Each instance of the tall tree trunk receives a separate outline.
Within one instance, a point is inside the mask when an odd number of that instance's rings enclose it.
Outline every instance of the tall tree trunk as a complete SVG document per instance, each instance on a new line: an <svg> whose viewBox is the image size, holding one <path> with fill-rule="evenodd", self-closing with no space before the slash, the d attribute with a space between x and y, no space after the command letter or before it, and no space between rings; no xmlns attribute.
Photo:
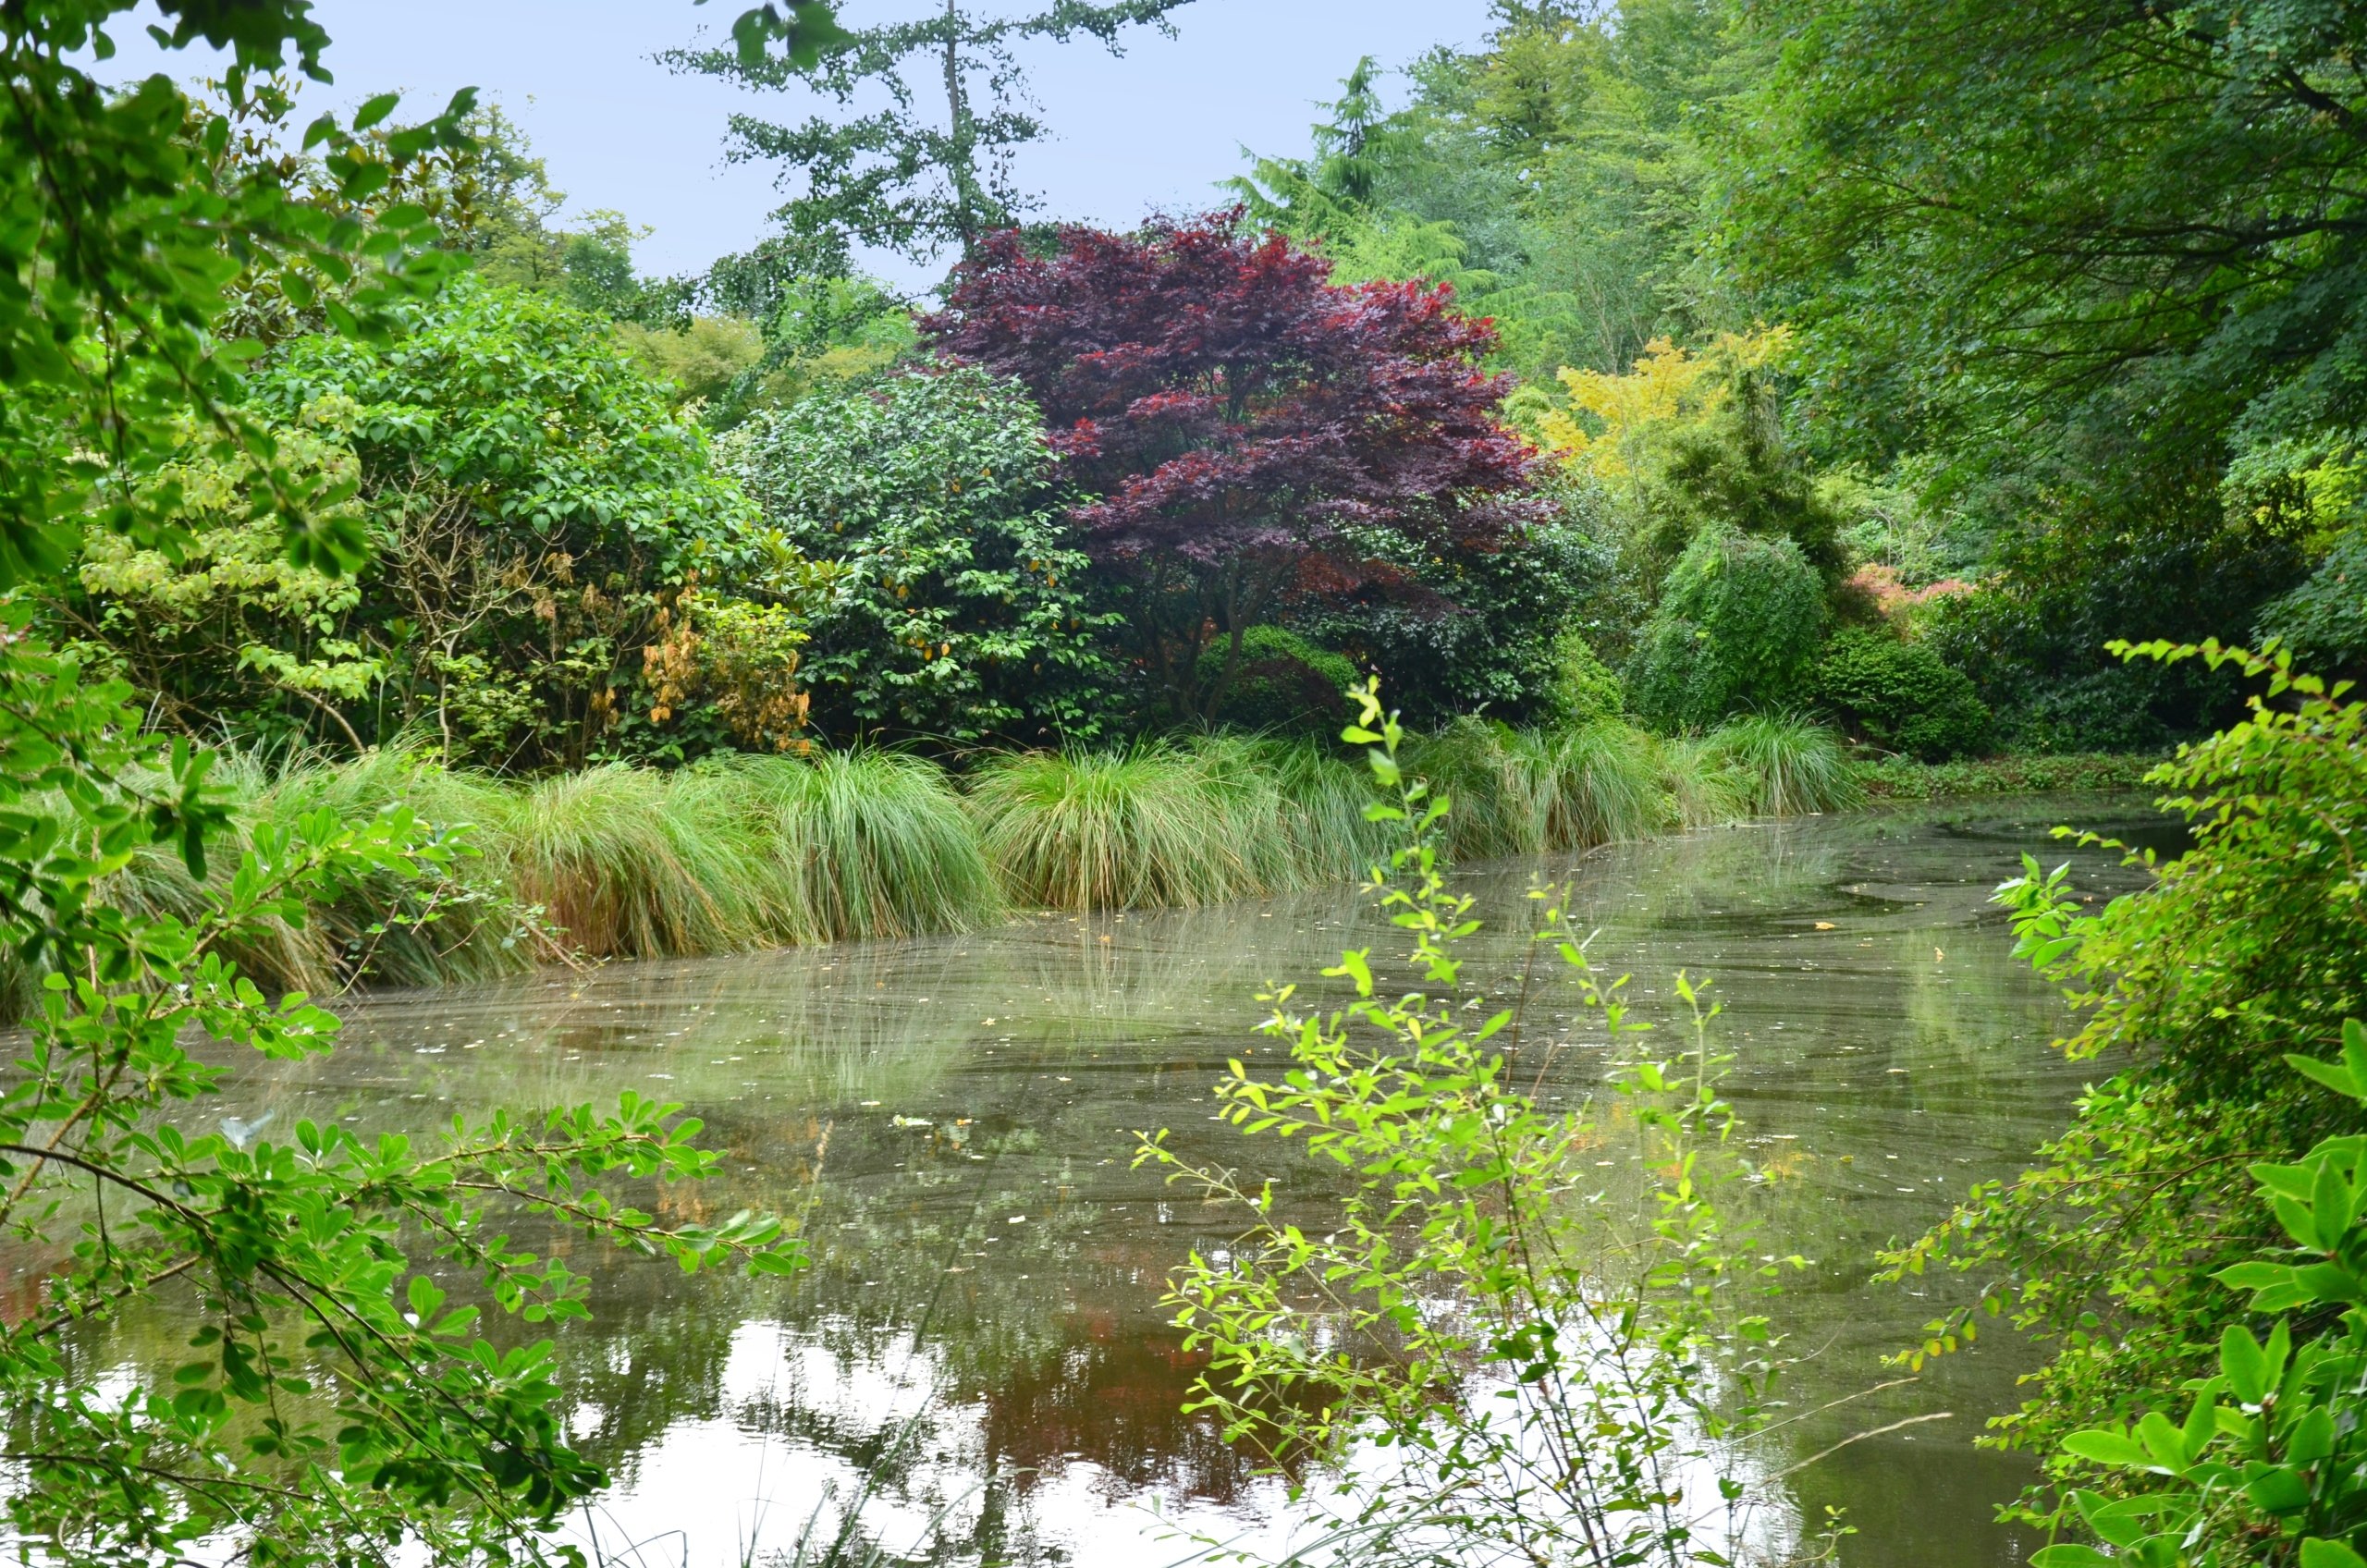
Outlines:
<svg viewBox="0 0 2367 1568"><path fill-rule="evenodd" d="M963 83L959 50L962 24L957 0L946 0L943 48L943 73L948 96L951 154L948 173L953 186L956 227L961 238L964 260L974 255L980 227L973 150L972 121Z"/></svg>
<svg viewBox="0 0 2367 1568"><path fill-rule="evenodd" d="M1224 698L1229 694L1239 670L1246 631L1259 622L1280 580L1278 573L1238 562L1227 571L1223 592L1227 641L1225 660L1213 684L1204 694L1199 715L1204 724L1213 726Z"/></svg>

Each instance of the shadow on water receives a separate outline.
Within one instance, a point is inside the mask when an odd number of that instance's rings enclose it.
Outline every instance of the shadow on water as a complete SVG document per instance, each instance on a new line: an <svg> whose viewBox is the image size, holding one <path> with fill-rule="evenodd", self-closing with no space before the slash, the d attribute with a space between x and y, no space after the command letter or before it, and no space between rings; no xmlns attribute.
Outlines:
<svg viewBox="0 0 2367 1568"><path fill-rule="evenodd" d="M1344 891L1196 911L1027 919L992 933L605 969L362 1001L330 1060L243 1068L226 1111L341 1120L362 1129L426 1129L460 1111L642 1093L688 1103L725 1158L719 1181L659 1195L674 1213L725 1214L746 1205L803 1209L816 1266L792 1281L700 1280L618 1255L575 1256L595 1277L595 1318L560 1340L576 1433L616 1481L594 1522L605 1550L648 1539L647 1562L717 1563L789 1549L816 1518L830 1528L860 1497L859 1534L906 1562L1163 1563L1185 1549L1144 1537L1148 1508L1213 1535L1278 1539L1279 1492L1180 1406L1196 1370L1156 1303L1162 1279L1194 1244L1217 1242L1212 1217L1130 1170L1131 1130L1171 1126L1185 1152L1271 1159L1212 1123L1207 1089L1226 1058L1253 1048L1262 984L1311 978L1345 946L1397 947L1356 894ZM2076 861L2099 894L2132 885L2107 852L2049 850L2044 830L2058 819L2177 847L2137 801L2075 798L1942 805L1723 829L1608 850L1544 869L1575 877L1574 913L1600 967L1633 973L1639 1012L1664 1016L1676 970L1714 976L1736 1103L1762 1169L1771 1243L1815 1261L1781 1306L1794 1349L1814 1352L1790 1392L1803 1411L1883 1379L1880 1359L1944 1305L1949 1282L1871 1283L1872 1250L1919 1231L1972 1181L2008 1172L2061 1119L2081 1075L2047 1053L2060 1003L2009 959L2010 936L1988 895L2027 851ZM1907 1386L1795 1424L1785 1446L1804 1457L1853 1432L1939 1409L1958 1415L1844 1449L1792 1483L1804 1513L1846 1505L1856 1526L1846 1561L1952 1568L2018 1562L2025 1544L1992 1517L2027 1476L2019 1461L1970 1447L1982 1417L2014 1403L2015 1346L1985 1343ZM1534 864L1462 871L1490 923L1474 970L1510 989ZM1543 1093L1583 1096L1601 1073L1600 1042L1556 1036L1578 1010L1551 988L1532 1007L1529 1050L1555 1040ZM178 1360L174 1335L129 1324L109 1354Z"/></svg>

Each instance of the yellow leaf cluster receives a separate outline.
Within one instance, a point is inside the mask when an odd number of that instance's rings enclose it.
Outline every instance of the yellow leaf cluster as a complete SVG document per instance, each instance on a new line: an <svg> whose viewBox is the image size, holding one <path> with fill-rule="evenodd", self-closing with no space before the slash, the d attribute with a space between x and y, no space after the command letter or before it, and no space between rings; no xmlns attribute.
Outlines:
<svg viewBox="0 0 2367 1568"><path fill-rule="evenodd" d="M1547 410L1538 424L1545 447L1566 461L1606 481L1634 478L1670 433L1712 416L1726 403L1736 374L1759 369L1782 356L1790 346L1790 328L1781 325L1720 335L1706 350L1698 354L1662 337L1651 340L1628 374L1564 368L1557 375L1568 396L1568 404Z"/></svg>

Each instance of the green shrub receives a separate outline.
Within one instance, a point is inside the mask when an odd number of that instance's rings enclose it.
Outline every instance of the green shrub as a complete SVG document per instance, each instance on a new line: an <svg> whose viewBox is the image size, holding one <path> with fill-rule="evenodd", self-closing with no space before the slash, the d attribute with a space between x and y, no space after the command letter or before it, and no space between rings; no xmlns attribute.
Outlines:
<svg viewBox="0 0 2367 1568"><path fill-rule="evenodd" d="M2160 711L2199 705L2185 698L2196 682L2157 680L2150 671L2110 668L2081 675L2037 680L1995 715L1997 738L2007 749L2040 753L2098 752L2121 753L2158 753L2167 748L2174 729ZM2161 700L2165 684L2173 689L2166 703Z"/></svg>
<svg viewBox="0 0 2367 1568"><path fill-rule="evenodd" d="M1919 637L1950 666L1968 674L1996 718L1995 742L2011 751L2147 751L2240 720L2244 693L2230 671L2190 665L2129 667L2103 651L2115 637L2165 637L2182 643L2247 636L2267 604L2308 575L2296 542L2283 536L2284 525L2230 519L2214 473L2203 496L2149 496L2141 508L2116 504L2100 510L2073 495L2042 524L2001 530L1992 544L1993 559L1978 591L1931 603L1920 614Z"/></svg>
<svg viewBox="0 0 2367 1568"><path fill-rule="evenodd" d="M2194 1387L2190 1404L2149 1412L2133 1428L2119 1422L2071 1434L2062 1441L2063 1463L2093 1462L2134 1498L2082 1489L2072 1496L2083 1524L2115 1553L2061 1541L2032 1553L2031 1568L2094 1568L2123 1562L2134 1568L2230 1568L2240 1562L2299 1563L2301 1568L2359 1568L2367 1537L2367 1431L2357 1418L2367 1368L2367 1140L2355 1132L2324 1139L2297 1164L2253 1164L2249 1172L2292 1242L2218 1271L2214 1279L2232 1291L2250 1291L2251 1315L2278 1314L2263 1342L2245 1323L2232 1323L2221 1335L2214 1377ZM2367 1027L2346 1020L2341 1060L2287 1057L2296 1072L2355 1103L2367 1100Z"/></svg>
<svg viewBox="0 0 2367 1568"><path fill-rule="evenodd" d="M1834 636L1814 672L1818 702L1850 732L1883 748L1935 762L1978 752L1987 742L1992 717L1968 677L1947 666L1929 648L1878 631L1851 627Z"/></svg>
<svg viewBox="0 0 2367 1568"><path fill-rule="evenodd" d="M1319 648L1282 627L1261 624L1244 632L1237 667L1216 716L1221 722L1254 730L1335 732L1347 713L1344 693L1358 679L1355 665L1343 655ZM1206 691L1221 676L1229 653L1228 639L1220 638L1199 655L1196 674L1199 688Z"/></svg>
<svg viewBox="0 0 2367 1568"><path fill-rule="evenodd" d="M1797 698L1810 672L1826 620L1824 582L1790 539L1756 537L1713 529L1695 539L1668 575L1660 605L1642 634L1627 670L1627 695L1637 713L1668 729L1706 729L1741 710L1782 704Z"/></svg>
<svg viewBox="0 0 2367 1568"><path fill-rule="evenodd" d="M1933 1324L1925 1340L1948 1349L1982 1307L2005 1310L2052 1353L2019 1412L1992 1420L2001 1442L2053 1453L2067 1433L2165 1409L2215 1368L2211 1350L2250 1313L2213 1275L2291 1243L2276 1215L2236 1173L2296 1160L2323 1137L2356 1132L2355 1113L2290 1071L2293 1057L2339 1055L2345 1021L2367 1011L2367 939L2362 941L2357 844L2367 838L2367 704L2329 697L2324 685L2249 655L2211 649L2207 655L2259 690L2245 722L2186 749L2148 778L2193 834L2187 852L2154 865L2141 888L2100 908L2071 886L2068 872L2025 858L2023 878L2000 890L2019 937L2017 951L2083 1004L2075 1026L2056 1046L2074 1062L2102 1060L2112 1075L2082 1093L2069 1124L2018 1178L1977 1188L1959 1210L1890 1261L1901 1274L1953 1266L1987 1281L1983 1299ZM2064 1491L2085 1483L2079 1459L2055 1456L2049 1479ZM2197 650L2121 646L2127 657L2192 658Z"/></svg>
<svg viewBox="0 0 2367 1568"><path fill-rule="evenodd" d="M1232 1243L1224 1257L1198 1251L1171 1277L1164 1300L1206 1366L1190 1397L1257 1449L1340 1465L1337 1501L1357 1561L1380 1566L1475 1561L1579 1564L1724 1562L1697 1533L1716 1510L1677 1501L1714 1493L1748 1519L1774 1488L1737 1471L1748 1437L1765 1422L1776 1339L1761 1312L1782 1269L1747 1222L1723 1211L1745 1177L1705 1005L1683 974L1675 978L1682 1053L1653 1054L1613 1071L1605 1095L1549 1110L1527 1095L1504 1041L1516 1039L1531 968L1514 964L1503 1011L1483 1002L1478 969L1460 949L1479 928L1426 834L1444 806L1384 761L1401 838L1377 880L1381 913L1414 939L1387 963L1441 983L1409 994L1374 974L1373 949L1346 952L1330 974L1354 982L1355 997L1330 1013L1296 1013L1285 988L1258 1054L1219 1084L1220 1117L1264 1144L1238 1163L1207 1163L1146 1133L1135 1158L1199 1198ZM1617 986L1588 968L1583 926L1569 924L1552 889L1539 889L1531 963L1561 968L1556 998L1583 1009L1587 1033L1636 1048L1649 1024L1629 1016ZM1285 1216L1272 1203L1272 1179L1312 1186L1282 1162L1295 1145L1321 1190ZM1404 732L1367 692L1361 730L1382 758L1397 757ZM1635 1177L1603 1202L1606 1144L1634 1150ZM1393 1446L1389 1464L1355 1465L1376 1443ZM1478 1382L1500 1397L1463 1398ZM1556 1456L1542 1485L1538 1456ZM1342 1346L1385 1345L1369 1357Z"/></svg>
<svg viewBox="0 0 2367 1568"><path fill-rule="evenodd" d="M1552 721L1561 726L1584 726L1600 720L1619 718L1626 708L1625 689L1618 675L1603 661L1579 628L1569 628L1556 639L1553 649L1553 676L1549 701L1542 704Z"/></svg>
<svg viewBox="0 0 2367 1568"><path fill-rule="evenodd" d="M2079 753L2012 756L1928 765L1895 756L1855 765L1858 778L1870 795L1889 800L1921 800L1992 794L2129 790L2140 785L2159 758L2126 753Z"/></svg>
<svg viewBox="0 0 2367 1568"><path fill-rule="evenodd" d="M381 343L311 335L283 344L249 387L257 414L346 454L375 553L335 604L288 606L227 576L209 582L202 562L166 563L102 545L90 558L84 585L133 617L124 637L141 667L172 671L170 684L200 678L192 642L238 669L245 694L227 707L270 703L304 715L318 743L383 742L411 729L434 730L449 755L509 769L579 766L589 756L683 752L682 737L650 728L640 680L666 599L694 572L711 598L725 599L759 578L786 584L791 554L770 548L742 489L713 467L705 435L617 350L608 323L555 299L465 278L406 312L406 331ZM184 487L188 523L207 542L272 507L251 474L199 460ZM341 649L348 677L321 668L325 652ZM324 702L340 721L323 732Z"/></svg>
<svg viewBox="0 0 2367 1568"><path fill-rule="evenodd" d="M1415 602L1394 595L1313 609L1300 624L1319 643L1352 651L1360 667L1379 671L1390 703L1416 727L1441 727L1458 714L1480 709L1519 723L1554 723L1573 717L1560 707L1559 636L1574 622L1600 629L1609 620L1623 619L1632 596L1618 570L1614 521L1603 516L1590 487L1572 488L1561 473L1547 479L1541 493L1553 503L1548 516L1516 521L1495 550L1451 550L1436 557L1429 546L1382 540L1375 548L1422 592ZM1449 602L1450 608L1420 601L1432 594Z"/></svg>
<svg viewBox="0 0 2367 1568"><path fill-rule="evenodd" d="M717 462L742 483L768 522L800 551L845 562L852 570L835 605L815 616L803 663L816 728L835 739L879 730L972 743L997 737L1030 743L1097 734L1117 678L1095 639L1116 618L1098 612L1086 598L1088 563L1062 513L1062 496L1035 405L1015 386L972 368L897 376L873 386L826 387L783 410L762 412L717 441Z"/></svg>

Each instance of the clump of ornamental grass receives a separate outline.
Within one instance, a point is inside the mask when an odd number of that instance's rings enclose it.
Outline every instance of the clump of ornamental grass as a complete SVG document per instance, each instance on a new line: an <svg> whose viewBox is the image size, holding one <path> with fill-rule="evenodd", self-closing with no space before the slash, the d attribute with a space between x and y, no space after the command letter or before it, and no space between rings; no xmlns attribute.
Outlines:
<svg viewBox="0 0 2367 1568"><path fill-rule="evenodd" d="M621 764L533 781L521 791L504 827L504 854L518 899L540 908L573 949L589 957L683 956L744 949L772 935L781 900L778 862L751 823L743 790L730 777L698 770L670 776Z"/></svg>
<svg viewBox="0 0 2367 1568"><path fill-rule="evenodd" d="M1406 767L1452 801L1453 811L1445 822L1447 853L1457 860L1471 860L1539 853L1545 848L1552 807L1546 748L1539 738L1474 716L1459 717L1436 735L1408 741Z"/></svg>
<svg viewBox="0 0 2367 1568"><path fill-rule="evenodd" d="M1754 783L1723 753L1700 737L1677 737L1660 741L1662 778L1676 825L1687 828L1724 826L1745 820L1753 815Z"/></svg>
<svg viewBox="0 0 2367 1568"><path fill-rule="evenodd" d="M332 995L358 980L398 985L430 985L490 977L524 967L536 954L507 894L505 868L481 853L412 878L382 871L310 899L297 919L275 913L254 915L218 937L215 947L267 992ZM300 751L272 758L251 751L221 751L208 775L208 789L228 810L230 821L209 839L206 876L193 877L176 846L145 844L96 888L101 900L134 917L172 916L188 923L204 916L260 830L292 830L304 816L327 809L344 823L363 821L392 806L406 805L435 831L500 819L511 797L491 782L453 775L411 751L396 746L337 763ZM473 844L498 836L472 831Z"/></svg>
<svg viewBox="0 0 2367 1568"><path fill-rule="evenodd" d="M1390 824L1370 821L1366 809L1381 798L1367 769L1338 754L1338 748L1309 740L1271 739L1259 742L1279 799L1282 824L1297 884L1308 886L1359 879L1367 875L1392 846Z"/></svg>
<svg viewBox="0 0 2367 1568"><path fill-rule="evenodd" d="M558 954L557 946L511 898L507 827L518 793L484 776L448 769L419 747L399 742L339 763L299 756L281 765L255 792L255 819L284 827L313 812L329 809L343 822L363 821L392 806L407 806L434 834L457 838L475 853L456 855L438 876L407 879L387 872L363 878L313 907L309 916L350 980L399 986L425 986L494 978Z"/></svg>
<svg viewBox="0 0 2367 1568"><path fill-rule="evenodd" d="M782 893L771 925L778 938L793 941L889 937L972 929L997 917L1003 908L1000 888L961 799L941 770L923 760L897 753L867 750L794 757L744 757L715 770L740 789L752 827Z"/></svg>
<svg viewBox="0 0 2367 1568"><path fill-rule="evenodd" d="M1214 808L1224 815L1241 866L1235 895L1280 892L1304 885L1310 879L1291 824L1291 807L1282 791L1278 760L1289 743L1276 737L1223 732L1190 737L1176 747L1200 775L1200 785Z"/></svg>
<svg viewBox="0 0 2367 1568"><path fill-rule="evenodd" d="M1708 736L1704 753L1711 761L1727 764L1748 782L1749 812L1759 815L1785 815L1843 809L1861 802L1864 792L1834 731L1792 715L1755 715L1731 720Z"/></svg>
<svg viewBox="0 0 2367 1568"><path fill-rule="evenodd" d="M1257 851L1242 841L1240 831L1251 790L1237 754L1206 754L1154 742L1110 752L1028 752L990 759L973 774L968 799L987 853L1014 900L1040 906L1074 910L1196 905L1261 891Z"/></svg>
<svg viewBox="0 0 2367 1568"><path fill-rule="evenodd" d="M1664 780L1665 762L1653 738L1625 722L1608 718L1536 737L1536 753L1542 766L1547 805L1546 843L1551 850L1568 851L1645 837L1668 827L1674 810Z"/></svg>

